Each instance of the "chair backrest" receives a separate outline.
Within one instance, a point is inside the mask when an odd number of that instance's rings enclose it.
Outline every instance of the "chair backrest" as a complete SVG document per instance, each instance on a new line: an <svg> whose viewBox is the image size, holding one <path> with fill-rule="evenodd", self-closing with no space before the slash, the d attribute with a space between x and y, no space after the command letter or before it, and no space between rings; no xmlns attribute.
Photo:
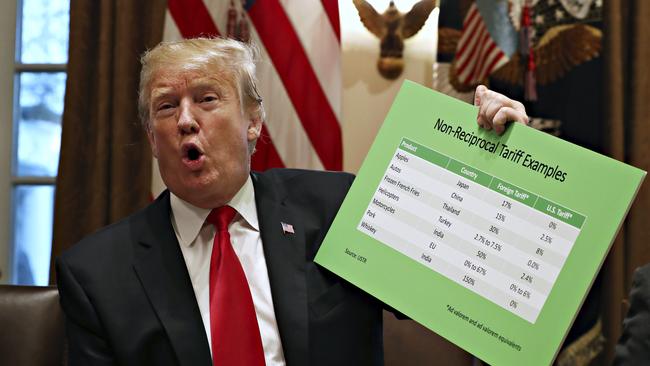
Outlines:
<svg viewBox="0 0 650 366"><path fill-rule="evenodd" d="M6 285L0 285L0 365L27 366L64 365L65 335L63 314L59 304L57 287L14 286Z"/></svg>
<svg viewBox="0 0 650 366"><path fill-rule="evenodd" d="M470 366L475 364L473 356L447 340L412 320L399 320L391 313L384 311L384 350L385 366L409 366L432 365L459 366Z"/></svg>

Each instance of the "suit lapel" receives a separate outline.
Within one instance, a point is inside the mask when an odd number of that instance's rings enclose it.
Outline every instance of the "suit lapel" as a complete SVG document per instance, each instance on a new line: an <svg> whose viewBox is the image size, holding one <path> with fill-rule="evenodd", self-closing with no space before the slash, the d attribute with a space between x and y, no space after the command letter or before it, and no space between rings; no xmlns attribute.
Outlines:
<svg viewBox="0 0 650 366"><path fill-rule="evenodd" d="M253 180L261 235L271 288L276 319L280 333L285 358L288 365L308 365L308 325L305 250L305 232L298 215L286 205L284 194L278 190L283 186L271 181L263 175L253 174ZM281 222L293 225L295 234L283 233Z"/></svg>
<svg viewBox="0 0 650 366"><path fill-rule="evenodd" d="M207 366L212 364L209 346L198 306L186 266L170 220L170 209L169 194L167 191L153 204L149 208L137 223L135 229L139 236L139 242L134 244L134 268L149 299L169 338L181 365L203 365Z"/></svg>

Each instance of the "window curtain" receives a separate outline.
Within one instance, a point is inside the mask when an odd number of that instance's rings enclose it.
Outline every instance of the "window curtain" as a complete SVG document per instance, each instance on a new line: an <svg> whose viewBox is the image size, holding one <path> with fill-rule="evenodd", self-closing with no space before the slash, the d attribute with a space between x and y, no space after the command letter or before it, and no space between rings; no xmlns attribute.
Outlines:
<svg viewBox="0 0 650 366"><path fill-rule="evenodd" d="M148 48L155 46L162 38L166 0L133 1L129 0L72 0L70 7L70 38L68 71L62 127L61 151L55 198L52 259L85 236L145 206L151 200L151 155L146 136L138 120L137 103L140 66L139 57ZM53 266L49 282L55 283Z"/></svg>
<svg viewBox="0 0 650 366"><path fill-rule="evenodd" d="M608 153L611 157L635 166L646 171L650 170L650 125L647 120L650 114L650 70L647 66L650 55L650 22L650 2L645 0L606 0L604 4L605 37L604 41L605 75L606 129L605 133ZM603 267L604 287L602 302L603 331L607 344L603 358L604 364L610 364L613 357L614 347L622 331L622 320L627 310L626 298L629 291L634 269L650 261L650 183L647 179L641 187L637 197Z"/></svg>

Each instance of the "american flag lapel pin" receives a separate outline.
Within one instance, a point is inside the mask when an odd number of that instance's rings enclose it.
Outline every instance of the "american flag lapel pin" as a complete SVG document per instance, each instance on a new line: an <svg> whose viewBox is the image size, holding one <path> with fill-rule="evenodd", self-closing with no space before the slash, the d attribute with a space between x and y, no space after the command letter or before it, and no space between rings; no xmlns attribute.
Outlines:
<svg viewBox="0 0 650 366"><path fill-rule="evenodd" d="M287 235L288 234L295 234L294 228L292 224L284 223L286 222L281 222L281 223L283 234Z"/></svg>

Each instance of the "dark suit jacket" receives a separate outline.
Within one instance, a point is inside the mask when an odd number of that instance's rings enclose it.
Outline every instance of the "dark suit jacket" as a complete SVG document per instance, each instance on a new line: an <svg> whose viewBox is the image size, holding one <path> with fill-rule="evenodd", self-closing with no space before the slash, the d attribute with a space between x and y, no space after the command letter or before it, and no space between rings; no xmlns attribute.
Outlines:
<svg viewBox="0 0 650 366"><path fill-rule="evenodd" d="M630 307L623 323L623 333L616 347L614 365L650 365L650 264L637 269L634 275L632 288L630 294Z"/></svg>
<svg viewBox="0 0 650 366"><path fill-rule="evenodd" d="M84 239L61 256L56 263L58 285L66 318L69 341L69 357L71 365L176 365L199 366L212 364L209 347L190 279L170 219L169 193L165 192L154 202L143 210ZM313 259L353 179L350 174L293 170L272 170L262 174L252 174L261 232L276 316L287 365L383 365L381 307L376 300L314 263ZM281 222L292 223L296 234L283 234Z"/></svg>

